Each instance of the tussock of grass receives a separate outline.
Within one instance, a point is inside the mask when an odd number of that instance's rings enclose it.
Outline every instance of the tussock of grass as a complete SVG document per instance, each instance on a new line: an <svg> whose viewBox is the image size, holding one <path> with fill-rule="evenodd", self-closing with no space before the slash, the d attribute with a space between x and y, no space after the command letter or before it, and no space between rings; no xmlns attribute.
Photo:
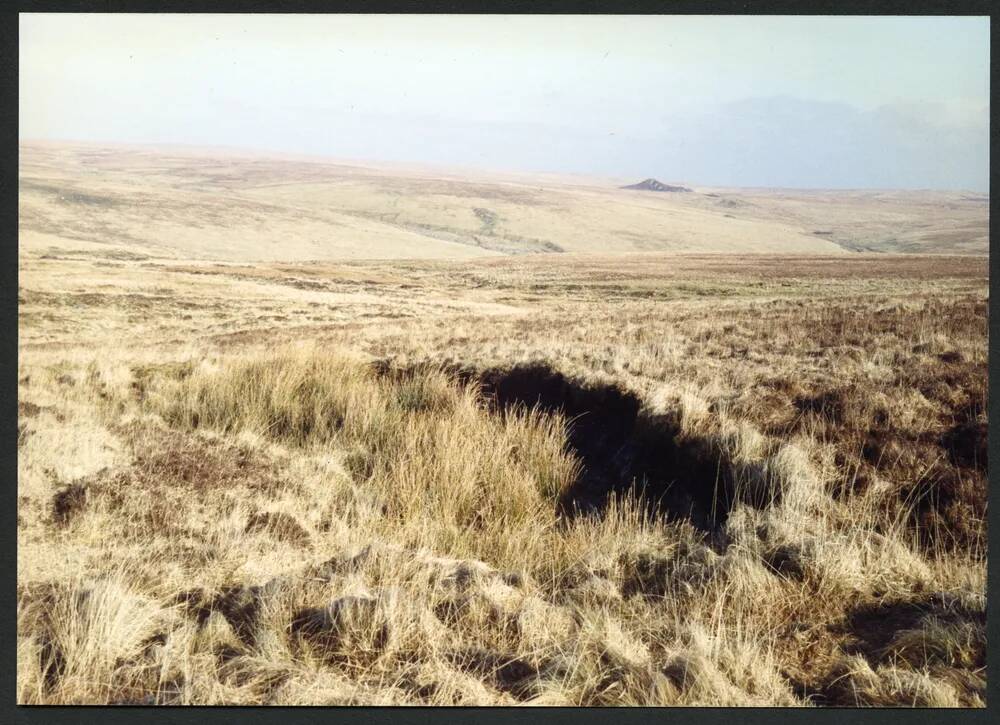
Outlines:
<svg viewBox="0 0 1000 725"><path fill-rule="evenodd" d="M227 433L251 432L296 446L335 447L348 451L347 469L382 502L387 519L413 535L411 545L452 551L505 565L521 560L524 546L540 539L555 523L555 504L577 475L579 464L566 449L564 420L535 410L517 410L500 417L488 414L474 386L461 386L441 371L421 371L400 382L379 376L373 367L336 354L312 351L292 351L254 360L228 360L216 369L200 369L179 381L171 381L150 394L149 405L170 424L193 430L208 427Z"/></svg>
<svg viewBox="0 0 1000 725"><path fill-rule="evenodd" d="M144 351L123 346L112 354L28 344L19 368L18 699L23 703L705 705L983 706L985 695L985 340L977 277L925 281L926 263L899 263L875 281L840 279L834 296L800 260L795 281L764 278L723 314L694 302L660 307L626 294L632 286L670 286L669 280L649 281L646 261L619 268L615 295L575 268L491 267L483 294L513 295L530 288L543 308L532 317L437 317L351 327L331 335L342 344L281 347L242 316L272 302L217 296L189 322L147 316L163 339L206 323L205 339ZM571 399L591 402L567 418L548 406L494 405L476 384L446 372L456 365L498 371L538 359ZM324 277L324 269L261 270L239 293L280 279L282 315L330 323L315 289L285 284L290 275ZM670 489L718 495L726 517L707 523L674 508L650 508L637 493ZM121 329L123 314L152 314L149 307L77 306L80 325L97 335ZM571 516L558 503L583 480L596 487L610 477L616 492L601 507ZM440 280L441 270L417 264L342 275L356 279ZM31 321L27 340L61 340L54 321ZM581 304L575 296L601 292L608 305ZM37 313L61 299L26 297ZM401 363L372 364L344 347ZM622 434L636 406L645 425ZM668 444L677 456L659 458L649 444ZM629 481L622 471L648 472L654 481ZM195 275L192 287L232 272ZM448 283L481 282L471 271ZM641 453L650 465L625 467ZM538 296L558 287L556 302Z"/></svg>

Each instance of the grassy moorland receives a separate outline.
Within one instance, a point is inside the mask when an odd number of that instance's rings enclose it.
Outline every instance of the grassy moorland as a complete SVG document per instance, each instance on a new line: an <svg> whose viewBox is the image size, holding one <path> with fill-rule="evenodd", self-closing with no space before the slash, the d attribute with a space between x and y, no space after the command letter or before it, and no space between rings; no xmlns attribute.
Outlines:
<svg viewBox="0 0 1000 725"><path fill-rule="evenodd" d="M985 697L987 261L982 257L671 255L496 257L482 260L226 264L74 239L21 246L19 291L18 698L20 703L714 705L983 706Z"/></svg>
<svg viewBox="0 0 1000 725"><path fill-rule="evenodd" d="M717 253L836 254L851 251L984 254L988 251L988 197L981 194L925 191L848 191L696 188L691 193L662 193L621 189L637 179L484 172L443 168L429 169L285 156L265 156L219 150L22 142L20 146L19 213L21 245L62 248L88 242L126 254L236 262L334 261L374 259L474 259L524 253L619 254L648 252Z"/></svg>

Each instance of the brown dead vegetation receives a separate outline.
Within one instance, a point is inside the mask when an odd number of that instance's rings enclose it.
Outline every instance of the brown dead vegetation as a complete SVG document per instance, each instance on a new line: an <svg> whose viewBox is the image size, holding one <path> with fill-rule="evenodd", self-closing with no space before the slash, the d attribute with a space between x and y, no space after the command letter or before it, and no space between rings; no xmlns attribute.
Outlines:
<svg viewBox="0 0 1000 725"><path fill-rule="evenodd" d="M76 329L30 317L19 371L18 700L26 703L982 706L985 700L986 269L980 259L888 259L827 263L804 259L690 258L563 261L540 268L517 260L463 266L416 262L346 266L341 274L266 268L250 282L214 268L211 275L144 269L123 258L127 278L87 261L30 260L22 291L27 312L42 314L59 306L57 296L116 281L213 304L193 309L191 320L149 306L143 323L123 318L117 305L82 305ZM357 287L370 285L407 316L368 318L374 303ZM324 290L286 284L288 276L314 279ZM271 306L297 323L274 326ZM309 336L311 345L279 345L293 337Z"/></svg>

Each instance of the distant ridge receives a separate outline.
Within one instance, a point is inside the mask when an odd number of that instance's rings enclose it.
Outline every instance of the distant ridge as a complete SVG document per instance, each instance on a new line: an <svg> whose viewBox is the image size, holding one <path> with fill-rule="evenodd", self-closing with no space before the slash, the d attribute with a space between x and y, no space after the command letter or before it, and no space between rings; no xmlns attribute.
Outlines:
<svg viewBox="0 0 1000 725"><path fill-rule="evenodd" d="M620 254L647 252L842 254L868 248L898 252L986 254L989 246L988 204L984 192L820 191L692 187L693 193L658 191L653 178L624 194L620 187L646 178L534 175L524 172L480 172L396 166L390 163L274 157L265 152L235 156L221 150L19 142L19 249L59 256L77 248L95 253L250 263L379 259L475 259L525 253ZM661 171L679 187L685 169L665 165ZM406 204L397 205L400 190L405 188Z"/></svg>
<svg viewBox="0 0 1000 725"><path fill-rule="evenodd" d="M636 184L620 187L624 189L637 190L643 190L661 192L691 192L692 189L681 186L666 185L653 178L648 178L643 181Z"/></svg>

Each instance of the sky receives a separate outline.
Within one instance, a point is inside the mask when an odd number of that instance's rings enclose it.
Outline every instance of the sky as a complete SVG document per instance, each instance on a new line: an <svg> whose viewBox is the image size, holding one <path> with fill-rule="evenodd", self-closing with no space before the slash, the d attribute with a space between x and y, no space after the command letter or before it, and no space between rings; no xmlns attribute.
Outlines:
<svg viewBox="0 0 1000 725"><path fill-rule="evenodd" d="M988 189L989 123L989 18L925 17L199 15L189 14L20 14L19 139L226 146L351 159L454 165L500 170L590 174L702 185L810 188L865 188Z"/></svg>

